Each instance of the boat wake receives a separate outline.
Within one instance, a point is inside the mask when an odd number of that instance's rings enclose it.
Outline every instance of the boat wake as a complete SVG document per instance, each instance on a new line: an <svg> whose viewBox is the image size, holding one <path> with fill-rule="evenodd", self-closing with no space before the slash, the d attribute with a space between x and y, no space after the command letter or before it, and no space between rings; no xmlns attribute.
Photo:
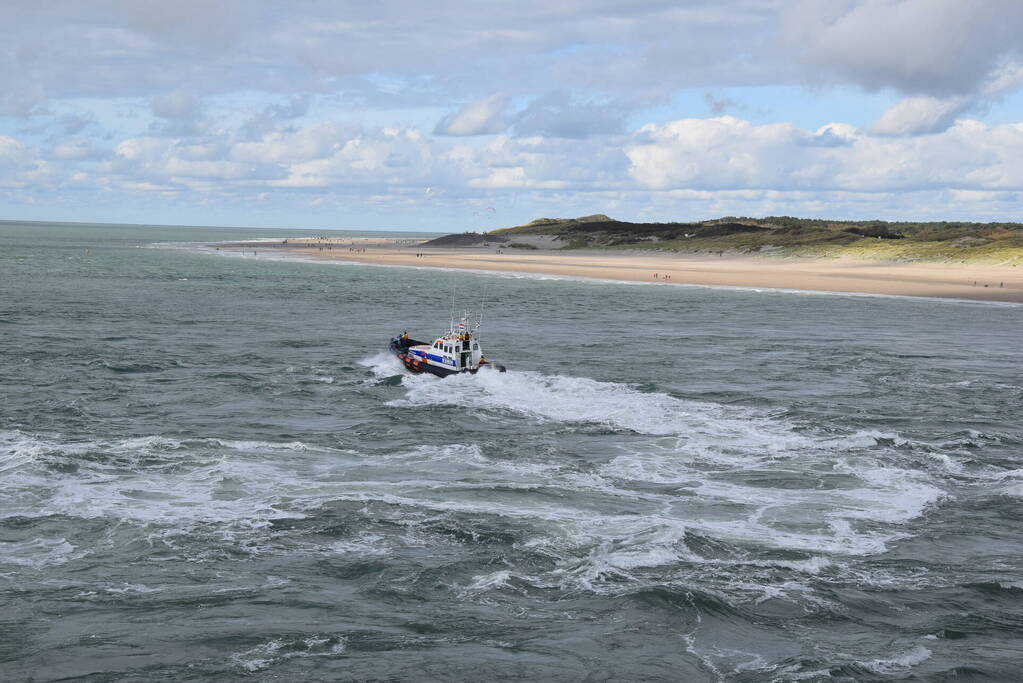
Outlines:
<svg viewBox="0 0 1023 683"><path fill-rule="evenodd" d="M554 497L519 495L507 503L500 493L481 505L420 498L410 489L390 501L438 512L528 518L545 527L542 536L521 542L560 559L544 576L518 579L539 585L571 581L591 589L601 584L605 590L657 568L715 564L729 575L727 586L752 586L742 575L773 574L779 569L816 576L830 573L847 558L880 554L909 534L904 526L948 495L942 478L904 466L906 441L897 435L866 431L844 433L825 432L750 409L685 399L628 385L575 377L513 371L447 378L444 382L408 374L401 379L405 394L387 405L412 412L446 406L468 415L489 412L494 418L546 426L546 435L593 433L601 447L575 462L550 444L541 450L524 443L491 452L477 445L445 453L445 460L457 455L476 486L497 490L564 491ZM477 577L467 591L508 584L507 569ZM441 485L430 477L436 458L417 465L417 475ZM584 502L570 506L551 502L569 499ZM756 595L763 600L765 584L756 584ZM391 372L372 361L375 372Z"/></svg>

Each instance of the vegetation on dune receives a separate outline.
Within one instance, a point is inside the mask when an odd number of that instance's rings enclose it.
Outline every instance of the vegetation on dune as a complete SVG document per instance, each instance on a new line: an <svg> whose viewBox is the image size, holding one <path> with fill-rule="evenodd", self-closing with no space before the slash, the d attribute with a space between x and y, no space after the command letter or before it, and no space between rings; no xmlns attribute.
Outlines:
<svg viewBox="0 0 1023 683"><path fill-rule="evenodd" d="M538 219L525 225L491 231L487 235L514 239L518 236L541 235L555 238L566 249L586 248L643 249L697 253L770 253L779 255L833 257L847 256L871 259L898 260L981 260L1023 262L1023 223L840 221L798 218L786 216L757 218L731 216L707 221L686 223L635 223L619 221L600 214L573 219Z"/></svg>
<svg viewBox="0 0 1023 683"><path fill-rule="evenodd" d="M423 243L419 246L444 247L458 247L481 246L488 246L492 243L501 244L509 241L509 238L498 235L492 235L484 233L472 232L447 235Z"/></svg>

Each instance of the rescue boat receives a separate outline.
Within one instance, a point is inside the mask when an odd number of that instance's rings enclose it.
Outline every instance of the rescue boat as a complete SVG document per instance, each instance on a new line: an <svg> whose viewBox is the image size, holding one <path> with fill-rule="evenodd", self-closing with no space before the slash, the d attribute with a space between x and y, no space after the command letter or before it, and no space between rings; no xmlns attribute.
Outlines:
<svg viewBox="0 0 1023 683"><path fill-rule="evenodd" d="M486 366L503 373L506 369L503 365L489 363L483 355L478 335L480 322L477 318L471 330L468 320L470 314L466 313L458 323L452 322L447 332L430 343L410 338L407 331L391 338L390 348L409 371L416 373L428 373L443 377L455 374L468 373L474 374Z"/></svg>

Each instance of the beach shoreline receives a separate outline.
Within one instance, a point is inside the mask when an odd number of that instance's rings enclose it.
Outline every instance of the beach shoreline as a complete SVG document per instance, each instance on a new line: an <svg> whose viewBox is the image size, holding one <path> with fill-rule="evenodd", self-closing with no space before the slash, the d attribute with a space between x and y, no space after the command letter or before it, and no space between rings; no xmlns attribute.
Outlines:
<svg viewBox="0 0 1023 683"><path fill-rule="evenodd" d="M467 270L585 278L598 280L799 291L902 296L1023 303L1023 268L1010 265L968 263L900 262L726 254L722 255L644 252L640 251L513 249L497 244L484 247L423 247L417 239L375 237L346 239L305 238L266 242L219 243L213 246L226 251L288 253L316 260L360 263L373 265Z"/></svg>

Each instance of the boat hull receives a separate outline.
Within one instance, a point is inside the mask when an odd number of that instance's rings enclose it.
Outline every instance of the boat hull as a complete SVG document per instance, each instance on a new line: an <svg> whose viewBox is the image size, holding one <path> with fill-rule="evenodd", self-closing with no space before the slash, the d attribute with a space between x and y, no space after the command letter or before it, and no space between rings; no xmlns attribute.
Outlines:
<svg viewBox="0 0 1023 683"><path fill-rule="evenodd" d="M439 377L461 374L475 374L480 370L490 367L500 372L506 372L505 366L483 362L479 368L453 369L432 364L421 360L409 353L409 347L427 345L424 342L408 338L397 338L391 339L390 349L402 362L406 369L415 374L432 374Z"/></svg>

